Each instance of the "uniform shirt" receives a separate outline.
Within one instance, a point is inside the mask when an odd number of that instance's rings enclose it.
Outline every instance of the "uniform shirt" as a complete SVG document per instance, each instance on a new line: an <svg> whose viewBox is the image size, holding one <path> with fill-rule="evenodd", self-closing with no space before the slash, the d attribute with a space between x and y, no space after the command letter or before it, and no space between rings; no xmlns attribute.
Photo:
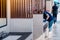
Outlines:
<svg viewBox="0 0 60 40"><path fill-rule="evenodd" d="M44 10L43 17L45 20L47 17L46 13L47 15L48 13L49 19L47 21L51 22L49 21L53 20L53 17L49 12L45 11Z"/></svg>
<svg viewBox="0 0 60 40"><path fill-rule="evenodd" d="M57 7L56 5L52 7L52 13L54 14L58 14L58 5Z"/></svg>

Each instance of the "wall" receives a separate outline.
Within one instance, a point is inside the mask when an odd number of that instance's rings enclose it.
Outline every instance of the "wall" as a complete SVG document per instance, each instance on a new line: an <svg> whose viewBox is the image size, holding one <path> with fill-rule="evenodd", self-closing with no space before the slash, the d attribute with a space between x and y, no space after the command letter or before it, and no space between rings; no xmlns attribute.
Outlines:
<svg viewBox="0 0 60 40"><path fill-rule="evenodd" d="M33 40L34 40L41 36L43 32L43 14L34 14L33 17Z"/></svg>
<svg viewBox="0 0 60 40"><path fill-rule="evenodd" d="M51 1L46 1L46 9L51 13L52 12L53 0L49 0Z"/></svg>
<svg viewBox="0 0 60 40"><path fill-rule="evenodd" d="M32 32L33 23L33 19L10 19L10 32Z"/></svg>
<svg viewBox="0 0 60 40"><path fill-rule="evenodd" d="M4 18L0 18L0 27L4 25L6 25L6 19ZM4 28L0 28L0 32L7 30L6 29L6 27L2 27Z"/></svg>
<svg viewBox="0 0 60 40"><path fill-rule="evenodd" d="M7 0L7 18L8 24L7 22L8 25L6 27L0 28L0 33L1 31L10 32L32 32L33 23L33 19L10 19L10 0Z"/></svg>
<svg viewBox="0 0 60 40"><path fill-rule="evenodd" d="M33 19L31 18L10 18L10 13L9 15L9 19L10 23L9 21L10 27L9 25L10 31L11 32L32 32L33 23ZM10 6L10 5L9 4L9 6ZM10 8L10 10L11 10L11 9Z"/></svg>
<svg viewBox="0 0 60 40"><path fill-rule="evenodd" d="M0 18L0 26L2 26L6 24L6 18Z"/></svg>
<svg viewBox="0 0 60 40"><path fill-rule="evenodd" d="M51 1L47 1L46 4L46 8L51 14Z"/></svg>
<svg viewBox="0 0 60 40"><path fill-rule="evenodd" d="M4 31L5 32L9 32L10 31L9 28L9 23L10 19L9 21L10 17L10 7L9 3L10 5L10 0L7 0L7 23L8 25L2 28L0 28L0 32Z"/></svg>
<svg viewBox="0 0 60 40"><path fill-rule="evenodd" d="M58 9L57 21L60 21L60 5ZM58 0L59 1L60 3L60 0Z"/></svg>

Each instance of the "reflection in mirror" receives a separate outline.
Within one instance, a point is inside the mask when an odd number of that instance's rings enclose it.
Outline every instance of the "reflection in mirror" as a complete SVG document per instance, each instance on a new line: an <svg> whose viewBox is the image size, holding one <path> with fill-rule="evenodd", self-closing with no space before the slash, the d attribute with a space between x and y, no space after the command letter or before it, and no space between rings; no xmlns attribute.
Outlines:
<svg viewBox="0 0 60 40"><path fill-rule="evenodd" d="M7 21L6 18L7 20L6 8L6 2L8 1L4 0L0 0L0 28L6 26L7 25Z"/></svg>

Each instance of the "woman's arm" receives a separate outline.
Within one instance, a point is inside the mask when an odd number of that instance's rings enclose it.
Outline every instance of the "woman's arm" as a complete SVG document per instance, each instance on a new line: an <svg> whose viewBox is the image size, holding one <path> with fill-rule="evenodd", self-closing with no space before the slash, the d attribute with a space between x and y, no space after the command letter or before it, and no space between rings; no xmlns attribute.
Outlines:
<svg viewBox="0 0 60 40"><path fill-rule="evenodd" d="M47 17L46 20L50 19L49 18L49 15L47 14L46 13Z"/></svg>

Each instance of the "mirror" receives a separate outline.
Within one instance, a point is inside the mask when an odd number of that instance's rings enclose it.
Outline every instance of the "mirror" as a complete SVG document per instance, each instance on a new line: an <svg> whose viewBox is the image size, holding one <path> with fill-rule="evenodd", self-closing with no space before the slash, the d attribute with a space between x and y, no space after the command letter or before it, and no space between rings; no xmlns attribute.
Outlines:
<svg viewBox="0 0 60 40"><path fill-rule="evenodd" d="M0 0L0 28L3 27L7 26L7 14L6 10L7 4L6 5L7 1L8 0Z"/></svg>

